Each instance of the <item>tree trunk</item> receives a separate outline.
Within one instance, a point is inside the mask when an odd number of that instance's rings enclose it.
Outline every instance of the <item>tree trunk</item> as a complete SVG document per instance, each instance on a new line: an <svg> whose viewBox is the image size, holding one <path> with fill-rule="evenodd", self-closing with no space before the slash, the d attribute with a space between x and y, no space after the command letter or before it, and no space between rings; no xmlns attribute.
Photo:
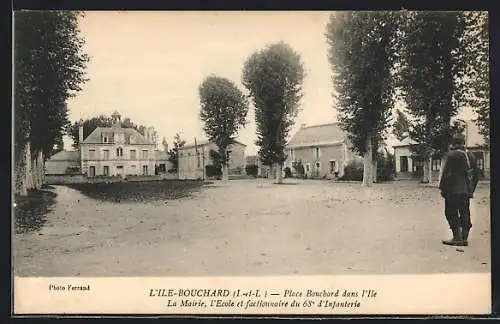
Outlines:
<svg viewBox="0 0 500 324"><path fill-rule="evenodd" d="M27 190L33 189L34 185L33 176L33 171L31 153L31 146L29 141L28 141L25 146L25 156L24 158L26 163L25 164L25 183Z"/></svg>
<svg viewBox="0 0 500 324"><path fill-rule="evenodd" d="M373 159L372 162L372 173L373 183L376 183L377 181L377 169L378 163L376 159Z"/></svg>
<svg viewBox="0 0 500 324"><path fill-rule="evenodd" d="M276 163L275 165L276 179L276 183L281 184L283 183L282 166L282 164L280 163Z"/></svg>
<svg viewBox="0 0 500 324"><path fill-rule="evenodd" d="M423 170L422 183L431 183L431 167L432 159L433 158L429 157L425 159L423 165Z"/></svg>
<svg viewBox="0 0 500 324"><path fill-rule="evenodd" d="M26 150L24 146L18 154L18 158L15 162L16 167L15 168L15 192L20 195L22 196L26 196L27 194L26 177Z"/></svg>
<svg viewBox="0 0 500 324"><path fill-rule="evenodd" d="M368 137L366 147L366 152L364 155L363 177L363 181L362 185L366 187L371 187L372 185L373 179L371 170L372 168L372 150L371 139L369 135Z"/></svg>
<svg viewBox="0 0 500 324"><path fill-rule="evenodd" d="M229 179L228 167L225 163L223 166L222 164L222 180L224 181L228 181Z"/></svg>

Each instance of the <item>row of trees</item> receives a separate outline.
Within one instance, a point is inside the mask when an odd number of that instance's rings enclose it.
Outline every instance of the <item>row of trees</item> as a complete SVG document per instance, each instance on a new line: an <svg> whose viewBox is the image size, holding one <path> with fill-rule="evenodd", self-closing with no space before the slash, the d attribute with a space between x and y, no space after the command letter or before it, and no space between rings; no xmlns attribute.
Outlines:
<svg viewBox="0 0 500 324"><path fill-rule="evenodd" d="M282 164L286 158L284 151L288 134L299 109L299 103L302 96L302 84L305 74L300 55L285 43L281 42L268 46L251 54L243 65L242 83L249 92L248 98L230 79L213 75L205 78L199 88L199 92L201 108L200 117L204 124L204 130L211 141L217 144L223 172L222 179L228 179L228 172L227 165L228 161L227 148L234 143L238 130L245 126L250 98L255 108L255 117L257 132L257 139L256 143L259 147L258 153L263 164L273 167L276 173L278 183L282 183Z"/></svg>
<svg viewBox="0 0 500 324"><path fill-rule="evenodd" d="M432 157L442 157L447 150L453 132L462 130L462 125L451 122L462 106L470 105L476 113L478 125L487 144L489 127L489 107L487 15L483 13L445 12L342 12L331 16L326 35L329 47L328 57L332 67L334 84L339 108L339 119L341 127L347 131L356 151L364 156L363 185L371 186L372 169L377 169L372 160L384 138L391 119L392 108L395 99L403 99L406 104L406 112L412 118L404 120L404 112L398 112L397 135L401 137L407 127L410 137L417 142L413 153L425 160L423 182L430 182L430 166Z"/></svg>
<svg viewBox="0 0 500 324"><path fill-rule="evenodd" d="M79 12L57 11L17 11L13 16L14 38L14 143L15 171L15 194L27 195L29 189L36 189L41 187L44 172L43 168L45 159L53 153L55 146L62 149L62 139L65 129L69 123L68 116L67 100L81 90L81 86L87 81L85 70L89 58L82 50L85 41L78 36L78 19L83 14Z"/></svg>

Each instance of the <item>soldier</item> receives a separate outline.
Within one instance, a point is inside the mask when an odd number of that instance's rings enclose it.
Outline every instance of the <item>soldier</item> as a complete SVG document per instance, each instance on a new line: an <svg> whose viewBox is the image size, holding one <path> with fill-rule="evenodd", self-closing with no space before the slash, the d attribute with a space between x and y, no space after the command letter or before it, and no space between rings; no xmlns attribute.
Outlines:
<svg viewBox="0 0 500 324"><path fill-rule="evenodd" d="M479 172L476 161L473 155L466 151L465 146L465 137L462 135L457 135L453 137L451 145L442 167L439 187L441 191L441 195L445 201L445 216L453 235L452 240L443 240L442 243L446 245L461 246L467 246L469 231L472 226L471 221L469 204L475 190L479 177Z"/></svg>

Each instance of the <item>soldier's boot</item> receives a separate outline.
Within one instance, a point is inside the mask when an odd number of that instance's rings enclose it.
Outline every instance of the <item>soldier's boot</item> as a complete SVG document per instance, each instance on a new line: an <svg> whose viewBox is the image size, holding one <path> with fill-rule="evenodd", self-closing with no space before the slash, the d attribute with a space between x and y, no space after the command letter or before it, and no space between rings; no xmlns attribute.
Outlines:
<svg viewBox="0 0 500 324"><path fill-rule="evenodd" d="M444 240L441 242L445 245L458 246L464 246L467 244L463 240L462 232L460 227L456 227L451 229L453 234L453 238L450 240Z"/></svg>

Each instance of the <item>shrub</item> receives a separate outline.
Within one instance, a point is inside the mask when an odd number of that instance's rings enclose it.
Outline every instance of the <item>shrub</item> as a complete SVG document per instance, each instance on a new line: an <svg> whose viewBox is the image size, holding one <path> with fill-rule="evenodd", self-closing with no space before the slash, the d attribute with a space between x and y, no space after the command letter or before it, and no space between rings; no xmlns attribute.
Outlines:
<svg viewBox="0 0 500 324"><path fill-rule="evenodd" d="M363 179L363 164L359 162L355 161L350 161L345 167L343 176L339 178L339 180L352 181L362 181Z"/></svg>
<svg viewBox="0 0 500 324"><path fill-rule="evenodd" d="M285 178L289 178L292 177L291 169L289 167L285 167L284 171L285 175Z"/></svg>
<svg viewBox="0 0 500 324"><path fill-rule="evenodd" d="M246 174L249 175L256 177L258 174L258 166L254 164L249 164L251 165L246 165L245 170Z"/></svg>
<svg viewBox="0 0 500 324"><path fill-rule="evenodd" d="M387 156L382 153L378 153L377 156L377 181L379 182L390 181L394 180L395 169L394 156L388 152Z"/></svg>
<svg viewBox="0 0 500 324"><path fill-rule="evenodd" d="M205 168L206 176L211 178L212 177L218 177L222 176L222 169L213 165L206 165Z"/></svg>

